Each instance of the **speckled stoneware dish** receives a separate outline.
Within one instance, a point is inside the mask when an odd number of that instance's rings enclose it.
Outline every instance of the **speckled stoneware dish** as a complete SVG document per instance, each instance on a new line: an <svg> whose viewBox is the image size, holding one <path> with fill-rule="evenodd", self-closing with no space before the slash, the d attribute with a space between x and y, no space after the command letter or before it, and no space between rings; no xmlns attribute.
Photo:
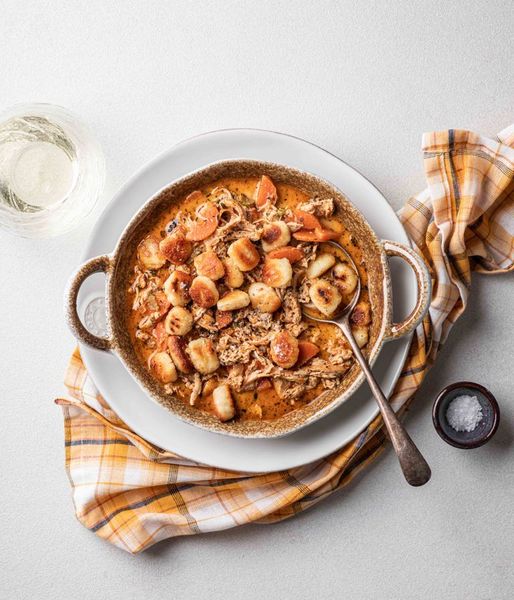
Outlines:
<svg viewBox="0 0 514 600"><path fill-rule="evenodd" d="M306 406L272 421L238 421L222 423L211 415L186 404L178 398L165 394L160 384L153 379L138 359L131 342L126 322L126 293L130 271L130 259L137 245L158 218L162 210L179 201L193 191L225 177L243 178L256 177L266 174L278 183L290 184L313 196L333 197L336 203L337 213L362 249L369 280L368 285L373 317L367 349L368 360L373 363L385 341L411 333L423 317L429 305L431 284L428 271L421 257L408 247L397 242L379 240L364 218L340 191L330 184L313 175L279 164L247 160L229 160L212 164L171 183L148 201L129 222L111 255L103 255L88 260L72 275L67 288L65 301L67 321L72 331L79 341L100 350L114 352L146 393L184 421L211 431L239 437L266 438L283 436L319 419L330 412L351 396L365 378L356 363L347 373L340 388L323 393ZM78 291L85 279L95 272L104 272L106 276L106 315L110 333L109 338L99 338L88 331L81 322L77 312ZM410 315L400 324L392 321L392 288L387 256L401 257L413 269L417 282L418 296L416 305Z"/></svg>
<svg viewBox="0 0 514 600"><path fill-rule="evenodd" d="M468 449L476 448L485 444L491 439L497 430L500 419L500 411L498 403L491 392L479 384L471 382L458 382L444 388L434 402L432 415L435 429L441 438L449 444L457 448ZM482 418L473 431L455 431L448 422L446 415L449 405L454 398L462 395L475 396L482 407Z"/></svg>

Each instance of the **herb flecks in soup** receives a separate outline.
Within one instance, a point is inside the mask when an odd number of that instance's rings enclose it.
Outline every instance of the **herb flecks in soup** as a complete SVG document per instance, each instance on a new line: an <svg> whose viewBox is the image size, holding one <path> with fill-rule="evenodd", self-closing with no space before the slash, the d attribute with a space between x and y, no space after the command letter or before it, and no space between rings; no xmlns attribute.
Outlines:
<svg viewBox="0 0 514 600"><path fill-rule="evenodd" d="M133 268L128 297L128 326L138 356L166 393L174 394L190 405L215 415L221 420L275 419L310 402L325 391L337 388L353 363L351 348L337 327L308 321L302 314L302 305L313 306L328 317L343 303L349 302L357 285L357 275L335 248L324 242L336 240L347 249L358 266L362 287L361 296L352 316L354 334L361 348L366 346L372 316L366 287L367 277L360 250L351 234L334 214L334 201L330 198L310 198L300 190L288 185L276 185L265 175L258 179L225 179L191 194L164 214L139 245L133 260Z"/></svg>

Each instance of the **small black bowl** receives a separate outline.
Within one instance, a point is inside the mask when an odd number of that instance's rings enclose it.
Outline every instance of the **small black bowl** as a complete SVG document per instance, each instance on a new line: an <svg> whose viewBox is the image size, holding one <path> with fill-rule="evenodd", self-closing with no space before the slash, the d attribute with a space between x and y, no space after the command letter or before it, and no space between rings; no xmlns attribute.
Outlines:
<svg viewBox="0 0 514 600"><path fill-rule="evenodd" d="M498 428L500 417L500 412L498 404L494 396L485 388L477 383L469 382L458 382L444 388L434 402L432 416L435 429L441 438L449 444L457 448L468 449L479 447L491 439ZM446 414L449 403L456 397L462 395L475 396L481 405L482 409L482 419L472 432L454 430L447 421Z"/></svg>

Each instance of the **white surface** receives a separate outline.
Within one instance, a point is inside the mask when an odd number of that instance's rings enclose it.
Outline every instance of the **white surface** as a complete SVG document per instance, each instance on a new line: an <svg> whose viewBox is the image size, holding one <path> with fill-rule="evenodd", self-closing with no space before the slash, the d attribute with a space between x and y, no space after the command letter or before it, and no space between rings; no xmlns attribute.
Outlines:
<svg viewBox="0 0 514 600"><path fill-rule="evenodd" d="M114 354L83 347L82 354L86 365L100 391L120 416L133 430L158 446L194 460L222 468L254 472L276 471L306 464L325 456L341 447L362 431L379 412L368 386L363 386L343 404L326 417L299 431L278 439L243 439L215 434L183 422L143 393L137 382ZM341 189L369 221L380 239L391 239L409 244L408 238L398 218L380 192L361 175L329 153L300 139L267 131L239 130L221 131L200 135L180 143L153 160L135 175L117 194L99 220L89 239L83 260L112 252L127 224L146 201L174 180L214 162L235 157L282 163L318 175ZM385 344L373 368L387 396L392 391L408 352L411 335ZM395 261L393 272L396 296L395 307L407 316L418 298L415 277L406 264L398 265ZM84 283L79 300L79 314L83 315L92 299L104 296L105 278L100 275Z"/></svg>
<svg viewBox="0 0 514 600"><path fill-rule="evenodd" d="M62 392L62 374L74 342L62 322L61 296L65 280L84 250L90 223L66 238L48 242L20 240L0 234L2 296L0 351L3 361L1 382L1 518L0 597L10 599L108 599L290 598L510 600L514 588L512 499L514 490L512 358L512 277L475 278L468 312L457 325L407 419L408 428L430 461L434 475L429 485L416 490L403 485L391 450L345 489L301 516L274 526L253 526L221 533L166 542L138 557L132 557L96 538L75 521L63 466L62 422L52 397ZM492 135L514 120L513 36L514 18L509 1L488 1L372 3L364 2L267 2L43 2L24 4L16 0L3 0L0 25L0 104L39 100L60 103L81 114L97 134L107 155L108 180L104 203L141 164L183 137L222 127L250 126L286 131L317 142L367 174L397 208L424 185L419 143L422 131L461 126ZM485 447L465 452L444 445L431 426L430 407L435 394L446 384L459 379L474 379L493 390L502 406L502 423L494 440Z"/></svg>

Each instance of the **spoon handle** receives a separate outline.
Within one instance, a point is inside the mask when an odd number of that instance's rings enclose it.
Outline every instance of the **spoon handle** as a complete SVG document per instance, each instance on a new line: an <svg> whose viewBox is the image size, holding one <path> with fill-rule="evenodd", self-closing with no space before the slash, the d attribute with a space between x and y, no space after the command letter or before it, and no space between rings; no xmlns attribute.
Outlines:
<svg viewBox="0 0 514 600"><path fill-rule="evenodd" d="M430 467L400 422L383 393L357 343L354 338L348 321L338 323L351 346L355 357L366 377L370 387L377 402L385 425L406 480L411 486L421 486L428 482L431 476Z"/></svg>

